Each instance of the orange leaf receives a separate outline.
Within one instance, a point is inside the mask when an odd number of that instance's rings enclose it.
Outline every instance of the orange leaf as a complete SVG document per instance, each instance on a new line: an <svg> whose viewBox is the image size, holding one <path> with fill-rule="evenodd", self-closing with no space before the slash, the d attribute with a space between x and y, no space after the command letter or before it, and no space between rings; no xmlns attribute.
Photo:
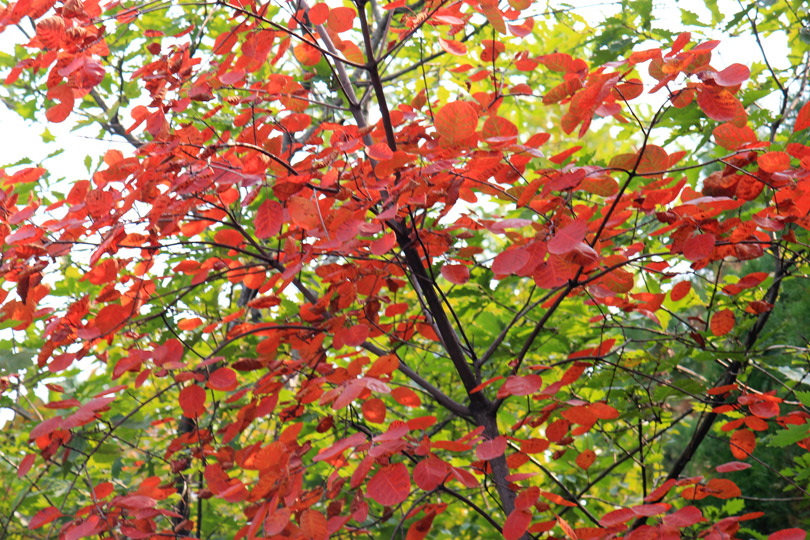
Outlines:
<svg viewBox="0 0 810 540"><path fill-rule="evenodd" d="M303 511L299 520L301 531L305 536L314 540L326 540L329 535L327 527L327 519L322 513L316 510L310 508Z"/></svg>
<svg viewBox="0 0 810 540"><path fill-rule="evenodd" d="M578 455L574 462L583 470L587 470L594 462L596 458L596 454L593 450L587 449Z"/></svg>
<svg viewBox="0 0 810 540"><path fill-rule="evenodd" d="M321 25L327 22L327 19L330 11L329 6L325 3L321 2L314 5L309 11L308 15L310 22L314 25Z"/></svg>
<svg viewBox="0 0 810 540"><path fill-rule="evenodd" d="M327 20L327 25L331 31L339 33L352 29L354 25L354 19L356 15L355 9L340 6L330 10Z"/></svg>
<svg viewBox="0 0 810 540"><path fill-rule="evenodd" d="M295 58L305 66L314 66L321 60L321 53L318 49L307 43L302 42L294 47L293 51Z"/></svg>
<svg viewBox="0 0 810 540"><path fill-rule="evenodd" d="M716 142L721 146L732 151L736 150L744 144L758 141L757 137L753 130L748 125L738 127L730 123L723 123L714 128L713 133Z"/></svg>
<svg viewBox="0 0 810 540"><path fill-rule="evenodd" d="M742 429L735 431L730 440L730 448L733 456L737 459L745 459L751 455L756 446L756 437L754 433L747 429Z"/></svg>
<svg viewBox="0 0 810 540"><path fill-rule="evenodd" d="M762 170L769 173L779 172L790 168L790 157L787 153L779 151L775 151L759 155L757 158L757 163Z"/></svg>
<svg viewBox="0 0 810 540"><path fill-rule="evenodd" d="M451 144L457 144L468 139L475 132L477 127L478 117L475 107L470 103L465 101L454 101L443 106L435 115L435 123L436 131L446 140Z"/></svg>
<svg viewBox="0 0 810 540"><path fill-rule="evenodd" d="M366 420L371 423L384 423L386 416L386 409L384 403L378 398L370 398L363 403L362 410L363 415Z"/></svg>
<svg viewBox="0 0 810 540"><path fill-rule="evenodd" d="M453 40L446 40L442 38L439 38L439 43L442 49L446 52L453 55L460 56L466 56L468 51L466 45L460 42Z"/></svg>
<svg viewBox="0 0 810 540"><path fill-rule="evenodd" d="M316 204L307 198L296 196L290 197L288 208L291 220L296 225L306 230L318 227L321 223L320 215Z"/></svg>
<svg viewBox="0 0 810 540"><path fill-rule="evenodd" d="M417 393L409 388L405 387L397 387L392 390L391 395L398 403L404 406L413 408L421 406L421 401Z"/></svg>
<svg viewBox="0 0 810 540"><path fill-rule="evenodd" d="M794 125L793 132L800 131L810 127L810 101L801 108L798 114Z"/></svg>
<svg viewBox="0 0 810 540"><path fill-rule="evenodd" d="M66 84L62 84L49 90L47 94L47 99L55 100L60 103L49 108L46 112L46 117L50 122L59 123L65 120L71 114L74 104L74 100L73 89Z"/></svg>
<svg viewBox="0 0 810 540"><path fill-rule="evenodd" d="M178 329L186 331L193 330L199 326L204 322L200 318L197 317L193 318L189 318L180 320L177 325Z"/></svg>
<svg viewBox="0 0 810 540"><path fill-rule="evenodd" d="M729 309L725 309L717 312L712 317L710 323L710 328L713 335L718 336L722 336L727 334L734 328L735 322L735 317L733 312Z"/></svg>
<svg viewBox="0 0 810 540"><path fill-rule="evenodd" d="M366 153L368 157L374 160L381 161L392 159L394 155L393 151L390 148L387 143L380 142L371 145L366 148Z"/></svg>
<svg viewBox="0 0 810 540"><path fill-rule="evenodd" d="M701 85L698 89L697 102L700 107L708 117L721 122L731 122L739 127L743 126L747 118L745 110L739 100L727 90L721 87L717 87L705 85Z"/></svg>

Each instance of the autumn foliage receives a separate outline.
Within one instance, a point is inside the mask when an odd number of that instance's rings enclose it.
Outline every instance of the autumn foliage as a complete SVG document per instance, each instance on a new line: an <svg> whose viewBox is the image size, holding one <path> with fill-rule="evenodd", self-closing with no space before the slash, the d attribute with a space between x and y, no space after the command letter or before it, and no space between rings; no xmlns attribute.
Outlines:
<svg viewBox="0 0 810 540"><path fill-rule="evenodd" d="M0 172L2 258L0 406L13 414L0 441L1 538L203 539L450 538L804 539L810 470L810 401L807 350L773 329L789 281L806 273L810 199L810 109L802 88L791 90L790 72L773 69L759 38L774 31L775 7L742 8L735 18L765 55L753 67L714 58L719 42L685 31L616 37L630 26L606 19L601 39L576 12L526 1L330 2L100 3L96 0L17 0L0 9L0 31L31 30L5 63L6 100L25 115L24 104L33 99L50 123L80 122L129 145L110 148L83 178L62 179L46 165L13 165ZM761 506L775 499L788 509L775 525ZM774 111L757 101L771 94L782 100ZM797 41L798 26L781 30Z"/></svg>

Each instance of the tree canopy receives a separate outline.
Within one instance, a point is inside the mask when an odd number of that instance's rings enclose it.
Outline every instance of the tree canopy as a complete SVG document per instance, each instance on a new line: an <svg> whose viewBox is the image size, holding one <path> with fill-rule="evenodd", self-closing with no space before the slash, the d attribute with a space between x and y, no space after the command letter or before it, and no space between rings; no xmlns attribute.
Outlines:
<svg viewBox="0 0 810 540"><path fill-rule="evenodd" d="M86 161L87 175L77 177L29 160L0 168L0 423L0 539L196 539L457 538L673 539L677 538L804 540L810 498L810 352L805 333L810 212L810 13L802 0L686 3L662 11L649 0L585 5L520 0L168 1L17 0L0 7L0 36L15 49L0 53L2 103L26 119L67 125L120 144ZM744 61L727 62L717 52L728 39L750 53Z"/></svg>

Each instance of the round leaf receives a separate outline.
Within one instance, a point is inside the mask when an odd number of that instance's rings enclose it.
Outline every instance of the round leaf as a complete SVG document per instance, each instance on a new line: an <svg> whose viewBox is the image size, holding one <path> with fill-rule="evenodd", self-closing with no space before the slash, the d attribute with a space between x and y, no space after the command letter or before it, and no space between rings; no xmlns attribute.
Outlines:
<svg viewBox="0 0 810 540"><path fill-rule="evenodd" d="M380 469L371 479L368 483L367 490L367 495L376 502L384 506L394 506L406 500L410 493L411 485L410 475L406 466L400 462Z"/></svg>

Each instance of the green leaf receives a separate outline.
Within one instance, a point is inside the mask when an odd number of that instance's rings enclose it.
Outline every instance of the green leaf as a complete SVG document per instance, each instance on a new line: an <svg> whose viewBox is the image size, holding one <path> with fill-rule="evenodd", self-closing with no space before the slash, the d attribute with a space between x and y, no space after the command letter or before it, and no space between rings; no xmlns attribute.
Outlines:
<svg viewBox="0 0 810 540"><path fill-rule="evenodd" d="M18 352L12 352L8 350L4 350L0 349L0 373L6 373L8 374L17 373L33 365L33 360L36 356L37 353L32 350L25 349ZM8 346L8 342L4 342L2 346Z"/></svg>
<svg viewBox="0 0 810 540"><path fill-rule="evenodd" d="M810 423L807 424L795 425L790 425L788 428L777 433L770 438L768 445L772 447L785 447L795 443L807 437L810 432Z"/></svg>

